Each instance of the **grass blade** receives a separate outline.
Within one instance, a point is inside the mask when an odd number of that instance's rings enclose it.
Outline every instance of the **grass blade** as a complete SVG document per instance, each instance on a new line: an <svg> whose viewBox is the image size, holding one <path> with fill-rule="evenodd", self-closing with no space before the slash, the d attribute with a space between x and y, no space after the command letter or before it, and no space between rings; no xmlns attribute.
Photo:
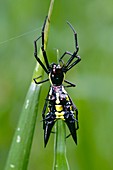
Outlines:
<svg viewBox="0 0 113 170"><path fill-rule="evenodd" d="M54 165L53 169L56 170L69 170L69 167L66 156L66 133L65 124L63 120L58 120L56 123L56 133L55 144L54 149L55 153L54 157L55 156L54 164L53 167Z"/></svg>
<svg viewBox="0 0 113 170"><path fill-rule="evenodd" d="M41 85L37 85L32 81L27 94L20 117L14 136L11 147L9 153L7 161L5 168L5 170L15 169L18 170L26 170L28 164L31 147L34 131L37 116L38 104L39 97ZM45 48L46 48L48 36L49 27L49 23L48 20L50 21L51 16L52 12L53 4L54 4L54 0L51 0L50 6L48 14L48 19L46 24L45 33ZM37 64L33 74L33 78L36 77L37 77L43 74L43 71L39 64ZM43 57L40 49L39 56L42 61L43 61ZM41 81L41 78L39 78L39 81Z"/></svg>

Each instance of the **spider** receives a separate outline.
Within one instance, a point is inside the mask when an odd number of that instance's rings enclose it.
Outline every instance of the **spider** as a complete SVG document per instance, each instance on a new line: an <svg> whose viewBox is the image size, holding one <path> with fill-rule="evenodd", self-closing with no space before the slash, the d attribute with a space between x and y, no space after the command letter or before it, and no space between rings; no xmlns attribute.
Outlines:
<svg viewBox="0 0 113 170"><path fill-rule="evenodd" d="M45 148L47 144L54 125L57 120L62 119L67 125L69 129L73 139L76 144L77 144L77 134L76 132L79 127L78 118L78 111L75 105L69 95L66 91L63 82L67 83L67 87L75 87L75 84L72 83L65 79L65 74L71 69L78 63L82 60L81 59L78 55L79 48L77 38L77 34L75 30L71 24L67 21L67 23L70 27L72 30L74 34L75 44L75 51L72 53L66 50L60 58L59 61L60 65L55 63L49 64L47 56L44 45L44 33L46 24L48 17L46 17L46 18L43 25L41 35L39 38L34 41L34 55L37 61L41 66L45 72L48 76L48 78L37 83L37 79L40 77L34 78L34 80L36 84L40 84L45 82L50 81L50 84L49 91L46 98L42 113L43 122L44 136L44 142ZM42 39L42 43L41 48L45 63L45 66L38 56L37 51L37 42L40 38ZM71 56L65 64L63 60L66 55L67 55ZM48 108L48 112L46 114L46 108Z"/></svg>

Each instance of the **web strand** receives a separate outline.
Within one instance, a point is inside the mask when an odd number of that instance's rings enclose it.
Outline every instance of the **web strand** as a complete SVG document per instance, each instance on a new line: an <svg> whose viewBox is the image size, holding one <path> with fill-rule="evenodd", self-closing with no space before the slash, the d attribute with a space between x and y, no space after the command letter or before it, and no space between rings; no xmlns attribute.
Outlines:
<svg viewBox="0 0 113 170"><path fill-rule="evenodd" d="M10 38L1 42L0 41L0 45L4 44L8 42L22 37L30 34L36 31L41 29L43 27L39 27L39 28L29 31L17 36L13 37Z"/></svg>

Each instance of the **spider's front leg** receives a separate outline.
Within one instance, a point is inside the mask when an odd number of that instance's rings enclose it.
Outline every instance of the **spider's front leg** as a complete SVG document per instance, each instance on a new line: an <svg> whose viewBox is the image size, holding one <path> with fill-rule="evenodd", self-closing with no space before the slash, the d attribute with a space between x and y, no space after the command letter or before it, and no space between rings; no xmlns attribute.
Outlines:
<svg viewBox="0 0 113 170"><path fill-rule="evenodd" d="M44 48L44 42L45 44L44 35L45 28L47 21L48 17L46 17L42 28L42 34L39 38L34 41L34 49L35 47L34 55L36 59L41 66L48 75L49 72L49 65L47 57L46 52ZM42 47L41 47L44 59L46 66L44 65L38 56L37 51L37 42L42 36Z"/></svg>
<svg viewBox="0 0 113 170"><path fill-rule="evenodd" d="M68 66L68 69L66 66L66 71L68 71L78 63L81 61L80 55L79 57L78 55L74 56L74 54L71 59L72 60L76 57L78 59L72 63L72 64Z"/></svg>
<svg viewBox="0 0 113 170"><path fill-rule="evenodd" d="M46 16L42 30L42 37L41 35L42 39L42 46L41 47L43 55L47 69L49 70L49 63L47 57L47 56L44 45L45 45L44 42L45 42L44 35L45 27L48 19L49 22L48 17L49 16Z"/></svg>
<svg viewBox="0 0 113 170"><path fill-rule="evenodd" d="M72 25L68 22L67 23L70 27L74 33L75 45L76 51L75 49L74 53L72 53L68 51L64 52L64 53L61 57L59 61L63 61L62 60L66 54L71 56L65 65L65 72L67 72L69 70L79 62L80 62L81 59L80 56L77 55L77 54L79 50L78 42L77 38L77 34L75 30ZM77 58L77 60L72 63L72 62L74 58Z"/></svg>
<svg viewBox="0 0 113 170"><path fill-rule="evenodd" d="M67 69L68 67L76 56L78 62L79 58L77 54L79 50L78 42L77 38L77 34L75 30L71 24L67 21L67 23L70 27L72 30L74 34L75 45L75 49L76 49L72 55L71 56L71 57L66 64ZM78 63L77 61L76 65Z"/></svg>
<svg viewBox="0 0 113 170"><path fill-rule="evenodd" d="M39 38L34 41L34 55L37 61L48 75L48 70L47 69L42 62L38 56L37 51L37 41L42 37L40 36Z"/></svg>

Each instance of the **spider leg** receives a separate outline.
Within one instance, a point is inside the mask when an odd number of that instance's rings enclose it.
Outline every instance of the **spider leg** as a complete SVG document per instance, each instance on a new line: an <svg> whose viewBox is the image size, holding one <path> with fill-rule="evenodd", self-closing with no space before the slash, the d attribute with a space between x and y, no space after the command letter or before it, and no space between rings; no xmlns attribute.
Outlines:
<svg viewBox="0 0 113 170"><path fill-rule="evenodd" d="M67 23L70 27L74 33L75 43L76 53L76 55L79 50L78 42L77 38L77 34L73 26L67 21Z"/></svg>
<svg viewBox="0 0 113 170"><path fill-rule="evenodd" d="M40 36L39 38L34 41L34 55L37 61L48 75L48 70L47 69L42 62L38 56L37 51L37 41L42 37Z"/></svg>
<svg viewBox="0 0 113 170"><path fill-rule="evenodd" d="M46 73L48 74L49 65L47 57L46 52L44 48L44 32L47 20L48 17L46 17L44 23L44 24L42 28L42 34L39 38L34 41L34 46L35 48L34 55L39 64L40 64ZM42 47L41 47L43 55L46 65L46 68L40 59L37 54L37 42L42 36Z"/></svg>
<svg viewBox="0 0 113 170"><path fill-rule="evenodd" d="M67 62L64 67L65 72L67 72L69 70L79 62L80 62L81 59L80 56L77 55L77 54L79 50L78 42L77 38L77 34L75 30L71 24L67 21L67 23L70 27L74 33L75 45L76 51L75 49L74 53L72 53L68 51L64 52L64 53L61 57L59 61L63 61L62 60L66 54L71 56ZM73 64L72 62L74 58L78 58L77 59Z"/></svg>
<svg viewBox="0 0 113 170"><path fill-rule="evenodd" d="M63 87L75 87L76 85L72 83L67 80L64 80L65 83L70 84L68 85Z"/></svg>
<svg viewBox="0 0 113 170"><path fill-rule="evenodd" d="M77 52L78 54L79 49L77 37L77 34L75 30L71 24L67 21L67 23L70 27L72 30L74 34L75 44L76 52L75 50L73 54L72 55L72 56L68 61L66 65L67 68L69 65L76 56Z"/></svg>
<svg viewBox="0 0 113 170"><path fill-rule="evenodd" d="M68 71L78 63L82 60L81 59L80 56L74 56L78 59L75 61L70 65L68 66L70 67L66 68L66 71Z"/></svg>
<svg viewBox="0 0 113 170"><path fill-rule="evenodd" d="M63 61L62 60L66 54L72 56L73 54L71 52L67 51L65 51L63 55L60 57L59 61Z"/></svg>
<svg viewBox="0 0 113 170"><path fill-rule="evenodd" d="M36 78L33 79L36 84L39 84L49 81L49 79L46 79L38 82L35 80L39 78L40 77Z"/></svg>
<svg viewBox="0 0 113 170"><path fill-rule="evenodd" d="M44 42L44 33L46 24L48 17L49 16L46 16L42 30L42 36L41 34L42 40L42 47L41 47L43 55L47 69L49 69L49 63L47 57L46 50L45 52L44 45L45 45Z"/></svg>

